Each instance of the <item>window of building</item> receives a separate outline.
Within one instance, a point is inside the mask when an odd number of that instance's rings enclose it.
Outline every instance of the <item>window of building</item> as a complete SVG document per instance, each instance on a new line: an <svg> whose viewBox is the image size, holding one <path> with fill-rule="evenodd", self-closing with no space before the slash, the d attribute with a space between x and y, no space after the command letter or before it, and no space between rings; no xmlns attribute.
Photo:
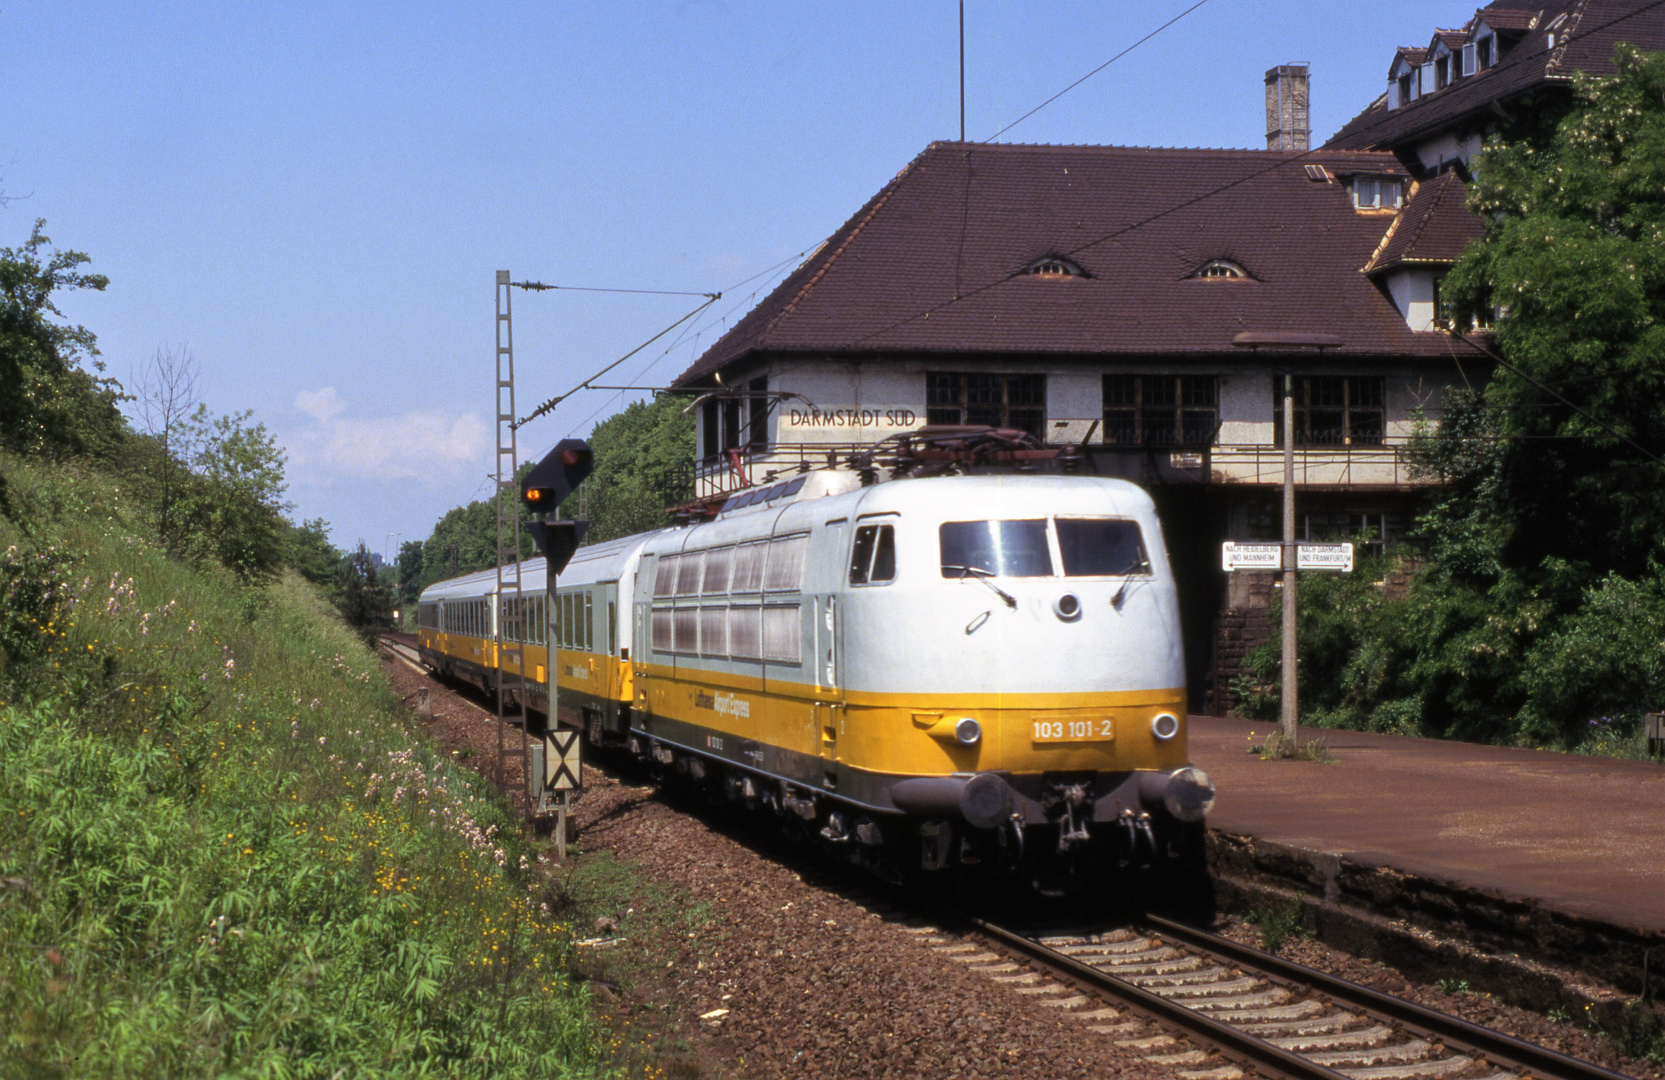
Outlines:
<svg viewBox="0 0 1665 1080"><path fill-rule="evenodd" d="M1048 255L1033 261L1023 269L1024 274L1048 277L1084 277L1088 276L1078 264L1062 256Z"/></svg>
<svg viewBox="0 0 1665 1080"><path fill-rule="evenodd" d="M1217 382L1214 376L1180 375L1105 375L1103 389L1104 414L1103 419L1104 441L1111 444L1168 446L1181 445L1204 446L1212 444L1218 427Z"/></svg>
<svg viewBox="0 0 1665 1080"><path fill-rule="evenodd" d="M1451 71L1450 56L1439 56L1434 62L1435 80L1436 89L1443 88L1449 84Z"/></svg>
<svg viewBox="0 0 1665 1080"><path fill-rule="evenodd" d="M1229 260L1217 259L1204 264L1191 277L1201 279L1248 279L1250 276L1242 266ZM1314 167L1308 166L1309 170Z"/></svg>
<svg viewBox="0 0 1665 1080"><path fill-rule="evenodd" d="M1356 177L1353 182L1355 206L1360 209L1396 209L1401 205L1403 188L1401 180L1394 178Z"/></svg>
<svg viewBox="0 0 1665 1080"><path fill-rule="evenodd" d="M1480 70L1487 70L1495 63L1497 56L1495 38L1490 35L1475 41L1477 58Z"/></svg>
<svg viewBox="0 0 1665 1080"><path fill-rule="evenodd" d="M1045 376L1036 374L928 373L927 378L927 424L981 425L1022 430L1041 438L1045 420Z"/></svg>
<svg viewBox="0 0 1665 1080"><path fill-rule="evenodd" d="M1301 376L1294 380L1294 411L1295 445L1302 446L1380 445L1385 431L1384 398L1384 381L1381 377L1359 376ZM1283 378L1275 376L1273 380L1274 408L1274 445L1283 446Z"/></svg>
<svg viewBox="0 0 1665 1080"><path fill-rule="evenodd" d="M1406 73L1398 78L1398 99L1401 106L1409 104L1415 97L1414 90L1413 73Z"/></svg>
<svg viewBox="0 0 1665 1080"><path fill-rule="evenodd" d="M1477 43L1470 42L1463 45L1461 73L1465 77L1475 75L1479 69L1478 64Z"/></svg>

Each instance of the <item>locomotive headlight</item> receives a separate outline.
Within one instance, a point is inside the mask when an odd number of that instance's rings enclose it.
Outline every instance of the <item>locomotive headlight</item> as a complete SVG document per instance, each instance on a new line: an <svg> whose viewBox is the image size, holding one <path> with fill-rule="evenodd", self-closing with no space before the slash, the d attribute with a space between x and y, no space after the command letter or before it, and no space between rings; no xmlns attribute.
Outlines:
<svg viewBox="0 0 1665 1080"><path fill-rule="evenodd" d="M955 722L954 729L956 739L961 745L970 746L977 744L982 736L981 725L976 719L969 717L964 717Z"/></svg>
<svg viewBox="0 0 1665 1080"><path fill-rule="evenodd" d="M1212 810L1215 800L1215 790L1211 780L1205 772L1192 766L1185 766L1170 775L1163 796L1164 806L1177 820L1189 822L1201 820Z"/></svg>
<svg viewBox="0 0 1665 1080"><path fill-rule="evenodd" d="M1059 597L1052 605L1055 614L1061 621L1072 622L1080 618L1082 611L1082 607L1079 599L1075 594L1067 593Z"/></svg>
<svg viewBox="0 0 1665 1080"><path fill-rule="evenodd" d="M1174 715L1167 713L1162 713L1154 717L1151 724L1152 733L1158 740L1166 741L1178 734L1180 727L1179 721Z"/></svg>

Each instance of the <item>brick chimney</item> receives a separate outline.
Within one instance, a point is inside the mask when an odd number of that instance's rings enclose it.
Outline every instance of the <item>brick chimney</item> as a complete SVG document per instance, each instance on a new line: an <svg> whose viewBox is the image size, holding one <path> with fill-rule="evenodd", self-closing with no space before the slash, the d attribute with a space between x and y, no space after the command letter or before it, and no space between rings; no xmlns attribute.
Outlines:
<svg viewBox="0 0 1665 1080"><path fill-rule="evenodd" d="M1267 136L1267 150L1307 151L1310 147L1309 96L1309 68L1304 64L1278 66L1265 73L1265 89Z"/></svg>

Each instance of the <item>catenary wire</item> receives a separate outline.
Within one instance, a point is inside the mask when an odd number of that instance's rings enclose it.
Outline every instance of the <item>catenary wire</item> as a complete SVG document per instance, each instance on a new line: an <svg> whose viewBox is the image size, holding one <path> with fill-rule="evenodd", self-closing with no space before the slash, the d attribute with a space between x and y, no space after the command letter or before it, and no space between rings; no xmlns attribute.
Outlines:
<svg viewBox="0 0 1665 1080"><path fill-rule="evenodd" d="M1115 55L1002 128L983 141L992 142L1006 132L1020 124L1109 66L1130 53L1206 4L1210 0L1198 0L1193 5L1124 49Z"/></svg>

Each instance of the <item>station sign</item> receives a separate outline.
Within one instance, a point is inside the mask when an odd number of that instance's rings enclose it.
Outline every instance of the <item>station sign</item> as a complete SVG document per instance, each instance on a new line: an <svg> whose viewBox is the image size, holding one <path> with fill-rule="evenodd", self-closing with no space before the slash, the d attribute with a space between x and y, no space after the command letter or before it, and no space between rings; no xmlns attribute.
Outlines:
<svg viewBox="0 0 1665 1080"><path fill-rule="evenodd" d="M1297 569L1308 570L1324 570L1350 572L1354 569L1354 548L1352 543L1339 543L1335 544L1299 544L1297 550Z"/></svg>
<svg viewBox="0 0 1665 1080"><path fill-rule="evenodd" d="M1277 570L1282 569L1281 544L1249 544L1225 541L1222 550L1222 568L1227 571L1240 570Z"/></svg>
<svg viewBox="0 0 1665 1080"><path fill-rule="evenodd" d="M1282 545L1277 543L1242 543L1227 541L1222 545L1222 568L1227 571L1244 570L1283 570ZM1300 570L1320 570L1350 572L1354 569L1354 547L1352 543L1318 544L1301 543L1296 545L1296 568Z"/></svg>

